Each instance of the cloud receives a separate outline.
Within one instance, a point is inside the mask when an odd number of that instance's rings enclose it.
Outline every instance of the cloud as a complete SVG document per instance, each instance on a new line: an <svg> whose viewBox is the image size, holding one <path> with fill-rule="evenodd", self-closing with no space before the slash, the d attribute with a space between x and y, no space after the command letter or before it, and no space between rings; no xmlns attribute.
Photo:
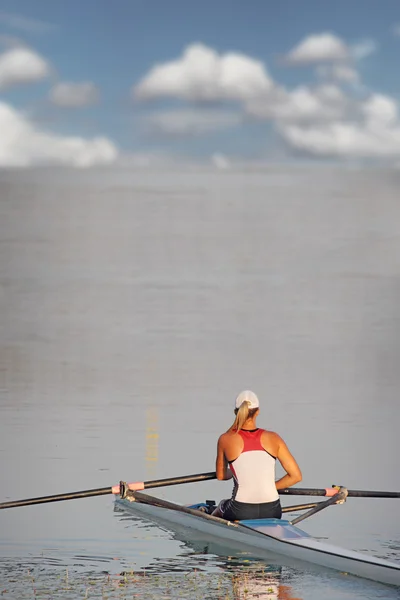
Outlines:
<svg viewBox="0 0 400 600"><path fill-rule="evenodd" d="M374 128L379 127L382 125L389 127L396 127L396 123L398 123L398 108L396 103L392 98L379 94L373 94L366 102L362 104L362 110L368 123Z"/></svg>
<svg viewBox="0 0 400 600"><path fill-rule="evenodd" d="M190 45L178 59L154 66L132 90L135 98L144 102L156 99L168 98L193 104L198 107L159 112L146 117L146 124L152 132L173 136L201 135L211 131L236 126L250 119L272 123L289 149L305 155L343 159L357 158L376 159L400 159L400 123L397 103L393 98L379 94L372 94L362 85L358 63L378 50L374 40L365 39L353 44L347 42L332 33L326 32L307 36L284 57L286 64L297 66L316 66L316 72L323 80L317 85L299 85L293 89L288 89L272 80L264 64L247 56L233 53L219 54L212 49L200 44ZM201 102L237 103L235 111L198 108ZM224 168L226 162L215 157L214 165Z"/></svg>
<svg viewBox="0 0 400 600"><path fill-rule="evenodd" d="M296 66L303 66L321 63L330 63L343 61L347 61L350 56L350 50L346 43L339 37L328 32L310 35L305 38L284 57L284 62L289 65Z"/></svg>
<svg viewBox="0 0 400 600"><path fill-rule="evenodd" d="M55 26L47 22L33 18L11 13L0 11L0 22L7 27L12 29L16 29L22 31L26 33L32 33L39 34L46 33L55 29Z"/></svg>
<svg viewBox="0 0 400 600"><path fill-rule="evenodd" d="M359 62L377 51L378 47L377 43L371 39L364 39L352 45L347 44L344 40L334 34L328 32L310 35L304 39L287 54L283 57L283 63L290 66L303 66L316 65L322 72L329 73L329 76L336 79L350 82L354 82L358 80L358 75L353 63Z"/></svg>
<svg viewBox="0 0 400 600"><path fill-rule="evenodd" d="M347 64L335 64L331 65L321 65L317 66L316 72L318 76L325 79L329 79L333 81L346 83L355 84L360 82L360 75L354 67Z"/></svg>
<svg viewBox="0 0 400 600"><path fill-rule="evenodd" d="M0 54L0 89L8 88L17 85L37 82L44 79L50 75L50 67L48 62L37 53L27 48L17 47Z"/></svg>
<svg viewBox="0 0 400 600"><path fill-rule="evenodd" d="M356 61L362 60L375 53L378 49L377 43L373 40L369 39L365 39L355 44L351 47L351 54Z"/></svg>
<svg viewBox="0 0 400 600"><path fill-rule="evenodd" d="M94 83L90 82L72 83L74 82L60 82L52 88L49 95L51 102L60 107L74 108L78 108L95 104L99 99L99 92Z"/></svg>
<svg viewBox="0 0 400 600"><path fill-rule="evenodd" d="M352 158L385 159L400 158L400 124L397 104L393 99L382 95L374 94L360 105L360 112L363 118L359 120L346 120L329 123L312 124L307 126L302 126L298 124L280 125L280 131L283 137L292 148L310 155L346 159Z"/></svg>
<svg viewBox="0 0 400 600"><path fill-rule="evenodd" d="M400 37L400 23L396 23L398 24L394 24L392 28L392 31L394 35Z"/></svg>
<svg viewBox="0 0 400 600"><path fill-rule="evenodd" d="M200 102L230 100L242 101L255 96L267 93L273 85L268 73L261 62L242 54L236 53L219 54L211 48L201 44L193 44L186 48L182 56L175 60L153 67L150 71L132 90L134 98L143 101L161 98L173 98Z"/></svg>
<svg viewBox="0 0 400 600"><path fill-rule="evenodd" d="M109 139L102 137L98 137L91 139L85 139L81 137L63 136L58 135L38 129L27 117L4 102L0 102L0 167L25 167L43 164L53 164L85 168L99 164L107 164L112 162L117 158L118 152L116 147Z"/></svg>
<svg viewBox="0 0 400 600"><path fill-rule="evenodd" d="M242 117L237 112L233 111L194 109L179 109L153 113L145 118L145 125L151 133L174 137L186 137L204 135L219 130L231 128L241 123Z"/></svg>
<svg viewBox="0 0 400 600"><path fill-rule="evenodd" d="M349 108L349 100L340 88L332 84L325 84L312 89L306 86L300 86L291 91L283 89L277 90L267 99L263 99L250 102L246 105L246 111L248 115L261 120L272 120L281 123L310 123L334 121L344 117Z"/></svg>

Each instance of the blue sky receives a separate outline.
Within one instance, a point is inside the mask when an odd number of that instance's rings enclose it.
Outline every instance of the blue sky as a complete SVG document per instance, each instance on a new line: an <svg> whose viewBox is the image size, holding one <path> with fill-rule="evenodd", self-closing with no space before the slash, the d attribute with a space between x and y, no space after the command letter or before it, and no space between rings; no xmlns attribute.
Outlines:
<svg viewBox="0 0 400 600"><path fill-rule="evenodd" d="M226 156L260 159L306 156L344 160L361 159L400 160L400 123L397 112L400 95L399 57L400 53L400 3L396 0L339 0L329 3L316 0L244 1L189 2L183 1L92 0L63 2L55 0L2 0L0 14L0 119L0 128L8 132L8 144L0 145L0 164L35 164L57 157L64 164L74 163L73 154L82 153L82 165L110 161L123 154L211 157L216 153ZM93 143L100 136L104 143Z"/></svg>

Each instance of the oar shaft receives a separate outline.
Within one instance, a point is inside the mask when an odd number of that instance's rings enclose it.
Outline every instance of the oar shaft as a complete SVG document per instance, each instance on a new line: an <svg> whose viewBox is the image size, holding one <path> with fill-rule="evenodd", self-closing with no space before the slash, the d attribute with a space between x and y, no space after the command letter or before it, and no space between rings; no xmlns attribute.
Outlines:
<svg viewBox="0 0 400 600"><path fill-rule="evenodd" d="M286 488L278 491L280 495L296 495L319 496L331 497L338 493L338 488L298 488L295 487L291 488ZM348 490L348 497L380 498L400 498L400 492L381 491L359 490Z"/></svg>
<svg viewBox="0 0 400 600"><path fill-rule="evenodd" d="M113 492L111 487L106 488L99 488L77 492L66 493L64 494L52 495L21 500L6 502L0 504L0 509L2 509L32 505L68 500L75 499L98 496L110 494Z"/></svg>
<svg viewBox="0 0 400 600"><path fill-rule="evenodd" d="M176 485L186 483L196 482L213 479L216 479L216 475L215 471L206 473L180 477L165 479L156 480L144 482L144 489L153 488Z"/></svg>
<svg viewBox="0 0 400 600"><path fill-rule="evenodd" d="M400 498L400 492L381 491L377 491L349 490L348 495L352 497L378 498Z"/></svg>
<svg viewBox="0 0 400 600"><path fill-rule="evenodd" d="M307 510L316 507L318 503L308 503L304 504L293 505L282 507L282 513L292 512L300 510Z"/></svg>
<svg viewBox="0 0 400 600"><path fill-rule="evenodd" d="M165 486L171 486L186 483L198 482L202 481L216 478L216 472L207 472L209 473L198 474L187 476L148 481L146 482L136 482L125 484L127 488L133 491L141 491L145 489L154 488ZM111 490L113 494L118 494L120 490L120 484L112 487Z"/></svg>
<svg viewBox="0 0 400 600"><path fill-rule="evenodd" d="M114 486L84 490L80 491L32 498L8 502L0 503L0 509L12 508L54 502L98 496L110 494L118 494L120 489L120 484ZM203 481L216 478L216 472L209 472L199 474L142 482L132 483L128 484L129 489L134 490L142 490L147 488L151 488Z"/></svg>

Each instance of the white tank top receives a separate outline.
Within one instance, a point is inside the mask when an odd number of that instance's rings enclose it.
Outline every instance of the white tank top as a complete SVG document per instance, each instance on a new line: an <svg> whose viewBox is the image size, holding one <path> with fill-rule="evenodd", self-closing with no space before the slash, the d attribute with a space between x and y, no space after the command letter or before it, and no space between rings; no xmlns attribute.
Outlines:
<svg viewBox="0 0 400 600"><path fill-rule="evenodd" d="M250 431L246 430L241 430L237 433L242 437L244 444L243 450L237 459L229 463L229 467L233 474L235 483L232 498L239 502L255 504L277 501L279 497L275 483L275 470L276 458L268 453L261 444L261 437L264 430L262 428Z"/></svg>

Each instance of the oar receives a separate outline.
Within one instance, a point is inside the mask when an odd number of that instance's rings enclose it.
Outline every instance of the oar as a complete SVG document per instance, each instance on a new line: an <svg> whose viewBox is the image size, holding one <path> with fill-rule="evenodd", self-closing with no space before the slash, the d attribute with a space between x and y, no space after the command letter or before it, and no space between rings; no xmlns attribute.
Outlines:
<svg viewBox="0 0 400 600"><path fill-rule="evenodd" d="M0 509L10 508L38 504L90 497L112 494L119 494L120 490L120 484L109 487L98 488L62 494L39 497L21 500L0 503ZM133 491L142 490L149 488L154 488L202 481L216 478L216 472L208 472L199 474L163 479L155 480L144 482L136 482L127 484L127 487Z"/></svg>
<svg viewBox="0 0 400 600"><path fill-rule="evenodd" d="M325 501L320 502L310 510L294 519L289 524L294 525L319 512L325 508L333 504L339 503L343 503L345 501L348 494L348 490L344 487L340 487L340 489L336 490L336 494L330 497Z"/></svg>
<svg viewBox="0 0 400 600"><path fill-rule="evenodd" d="M337 494L339 489L338 487L326 488L298 488L294 487L292 488L287 488L278 490L279 494L284 495L296 495L319 496L331 497ZM358 490L348 490L348 497L380 498L400 498L400 492L380 491Z"/></svg>
<svg viewBox="0 0 400 600"><path fill-rule="evenodd" d="M282 507L282 513L299 511L300 510L307 510L316 507L319 503L320 502L315 502L313 503L301 504Z"/></svg>

